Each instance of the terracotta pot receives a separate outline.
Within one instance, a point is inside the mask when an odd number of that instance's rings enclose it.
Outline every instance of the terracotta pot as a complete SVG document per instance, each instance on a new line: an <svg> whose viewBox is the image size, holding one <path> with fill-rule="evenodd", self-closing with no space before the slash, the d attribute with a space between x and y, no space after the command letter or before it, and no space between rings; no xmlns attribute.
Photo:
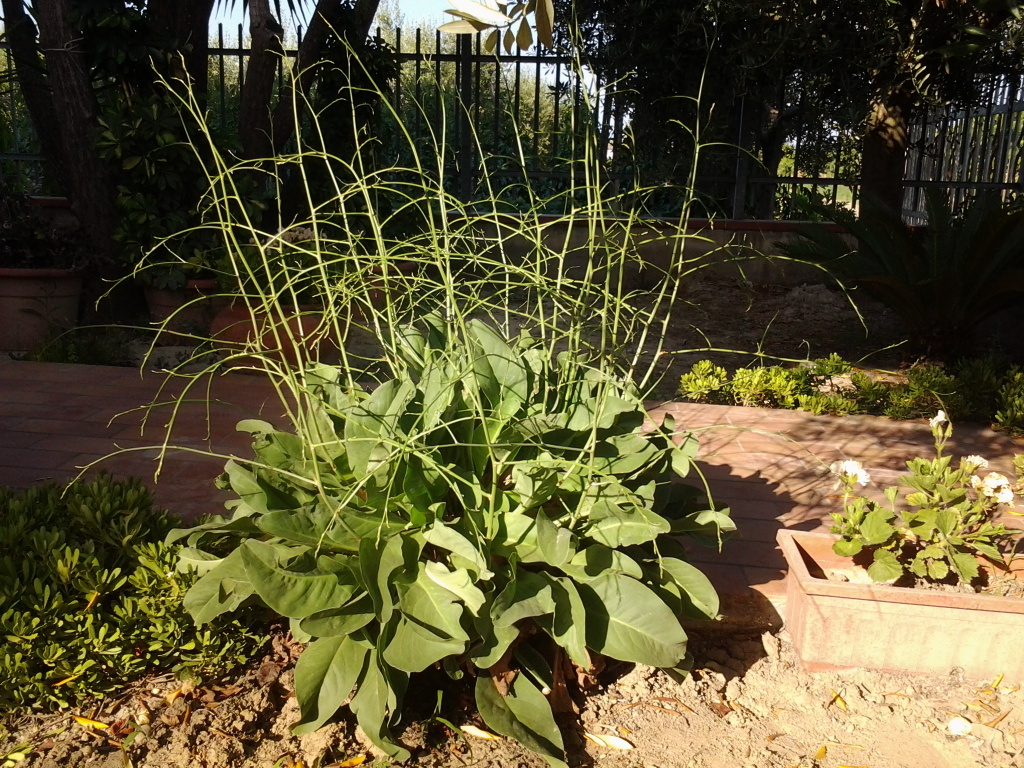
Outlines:
<svg viewBox="0 0 1024 768"><path fill-rule="evenodd" d="M30 351L36 349L53 336L76 325L82 282L81 276L69 270L57 269L6 269L0 269L0 351Z"/></svg>
<svg viewBox="0 0 1024 768"><path fill-rule="evenodd" d="M804 668L815 671L857 667L895 672L944 675L959 666L968 678L988 678L1003 673L1009 680L1024 681L1024 656L1019 645L1024 633L1024 599L981 594L923 590L870 583L830 581L823 576L826 570L856 568L849 558L841 558L832 551L835 536L783 529L776 535L788 565L785 623Z"/></svg>
<svg viewBox="0 0 1024 768"><path fill-rule="evenodd" d="M261 353L268 358L297 366L299 361L318 360L331 363L337 359L337 347L328 329L323 327L323 314L316 306L303 305L294 310L286 310L284 317L269 315L261 308L254 308L241 299L237 299L220 310L212 320L209 333L223 353L236 354L251 347L258 338ZM255 356L239 356L230 360L230 366L243 370L264 367ZM282 326L278 331L276 325Z"/></svg>
<svg viewBox="0 0 1024 768"><path fill-rule="evenodd" d="M146 286L144 291L149 309L151 322L160 327L157 344L183 344L208 336L213 319L229 302L225 297L217 296L218 288L216 280L189 280L183 289L171 290Z"/></svg>

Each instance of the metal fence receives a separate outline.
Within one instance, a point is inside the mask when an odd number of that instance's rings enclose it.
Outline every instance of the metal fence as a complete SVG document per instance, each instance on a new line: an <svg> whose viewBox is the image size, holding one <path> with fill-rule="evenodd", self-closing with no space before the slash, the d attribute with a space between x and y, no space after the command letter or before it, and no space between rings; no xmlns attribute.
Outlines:
<svg viewBox="0 0 1024 768"><path fill-rule="evenodd" d="M924 190L934 186L949 190L954 205L961 203L974 190L988 190L1004 193L1024 193L1024 76L990 78L984 86L980 107L956 110L933 110L912 127L910 134L911 149L906 174L908 180L904 208L905 216L913 221L924 221Z"/></svg>
<svg viewBox="0 0 1024 768"><path fill-rule="evenodd" d="M580 75L570 59L546 51L500 55L483 52L481 36L443 36L435 30L378 29L376 35L393 47L399 70L388 89L389 110L381 110L375 129L382 147L400 153L398 121L423 148L442 141L450 164L445 170L453 192L469 200L481 184L512 185L517 181L530 184L541 197L566 187L583 156L606 160L607 178L617 191L628 192L636 182L628 147L630 117L624 96L588 72ZM974 189L1021 190L1024 183L1024 77L992 79L980 109L934 111L912 127L905 214L919 220L923 206L923 190L933 185L948 188L956 200ZM767 209L784 216L793 214L795 200L801 196L856 206L860 130L825 124L806 127L786 137L786 162L775 169L760 164L750 136L743 130L745 105L740 102L731 120L737 127L734 150L721 150L716 175L697 176L697 184L711 212L740 219ZM215 128L230 131L249 54L244 45L226 43L223 26L216 29L210 51L210 114ZM14 77L0 77L0 170L7 176L40 158ZM658 214L672 214L686 195L662 194ZM0 41L0 65L8 76L11 71L9 52ZM297 51L284 52L278 93L283 94L284 68ZM242 25L238 25L236 40L244 40ZM487 177L481 171L481 159L486 157Z"/></svg>

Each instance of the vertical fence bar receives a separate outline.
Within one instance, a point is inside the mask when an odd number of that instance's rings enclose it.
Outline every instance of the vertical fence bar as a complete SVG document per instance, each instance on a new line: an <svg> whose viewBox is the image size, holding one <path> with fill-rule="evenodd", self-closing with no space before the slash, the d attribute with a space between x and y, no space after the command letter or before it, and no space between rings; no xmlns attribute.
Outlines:
<svg viewBox="0 0 1024 768"><path fill-rule="evenodd" d="M457 71L459 100L458 120L459 132L459 190L460 200L464 203L469 203L473 191L472 148L472 138L470 121L473 105L473 92L472 53L473 35L459 35L457 41L459 56Z"/></svg>
<svg viewBox="0 0 1024 768"><path fill-rule="evenodd" d="M534 74L534 102L532 127L533 133L533 139L532 143L533 153L533 161L539 171L541 168L538 161L540 146L539 141L540 137L541 87L542 74L540 48L538 43L536 64Z"/></svg>
<svg viewBox="0 0 1024 768"><path fill-rule="evenodd" d="M393 105L396 112L401 115L402 72L404 63L400 57L402 50L402 32L401 28L396 26L394 29L395 43L395 50L399 55L398 72L395 81L394 100Z"/></svg>
<svg viewBox="0 0 1024 768"><path fill-rule="evenodd" d="M218 44L218 56L217 54L219 81L220 128L226 131L227 123L226 86L224 56L224 43L223 24L219 22L217 26Z"/></svg>
<svg viewBox="0 0 1024 768"><path fill-rule="evenodd" d="M415 50L416 56L414 66L415 119L416 137L422 136L423 127L422 70L423 58L421 30L418 26L415 31Z"/></svg>

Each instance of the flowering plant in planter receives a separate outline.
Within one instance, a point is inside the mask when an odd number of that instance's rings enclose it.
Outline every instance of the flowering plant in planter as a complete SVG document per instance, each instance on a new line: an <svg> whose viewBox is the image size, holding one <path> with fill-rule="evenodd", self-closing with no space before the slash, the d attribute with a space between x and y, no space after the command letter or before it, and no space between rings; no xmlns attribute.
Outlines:
<svg viewBox="0 0 1024 768"><path fill-rule="evenodd" d="M837 555L850 557L871 555L867 573L874 581L892 583L908 576L936 582L949 580L969 584L979 576L979 554L997 563L1006 562L999 544L1022 532L1010 529L994 519L1000 509L1014 502L1014 487L1008 478L996 472L981 474L989 465L984 458L974 455L961 458L955 464L952 457L944 454L945 445L952 434L952 426L941 409L930 422L935 448L935 459L916 458L907 463L910 473L899 480L910 491L904 496L905 509L897 510L896 503L901 491L895 485L885 491L888 506L855 494L855 486L870 483L869 473L856 461L835 462L830 468L843 492L843 511L831 514L835 523L830 530L841 538L832 546Z"/></svg>

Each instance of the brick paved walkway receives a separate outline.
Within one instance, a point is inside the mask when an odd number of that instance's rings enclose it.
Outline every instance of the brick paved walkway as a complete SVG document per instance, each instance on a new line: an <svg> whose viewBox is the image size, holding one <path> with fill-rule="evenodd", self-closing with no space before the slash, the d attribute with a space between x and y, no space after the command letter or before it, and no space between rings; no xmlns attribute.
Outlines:
<svg viewBox="0 0 1024 768"><path fill-rule="evenodd" d="M931 436L926 422L896 422L876 417L817 417L800 412L670 403L652 409L652 419L671 411L678 424L701 435L702 469L717 500L729 504L739 532L725 543L722 553L694 548L692 555L722 592L725 618L743 623L778 622L785 568L774 538L780 526L811 530L827 526L828 511L836 505L826 467L838 458L862 460L879 488L893 483L913 455L931 455ZM116 475L135 474L153 482L158 451L152 446L161 442L170 407L153 410L143 433L141 411L134 410L156 398L164 376L122 368L17 362L0 360L0 484L25 487L46 478L64 479L117 448L134 449L101 463ZM214 489L213 481L224 462L208 453L249 455L248 438L233 429L238 420L260 415L273 423L283 412L270 386L256 377L228 373L203 382L177 416L174 444L186 450L170 451L155 486L158 502L186 517L220 510L228 495ZM996 470L1009 471L1014 450L1024 452L1024 444L987 429L958 425L950 453L975 453L989 458ZM181 390L181 381L169 384L162 401ZM206 409L207 385L212 406Z"/></svg>

